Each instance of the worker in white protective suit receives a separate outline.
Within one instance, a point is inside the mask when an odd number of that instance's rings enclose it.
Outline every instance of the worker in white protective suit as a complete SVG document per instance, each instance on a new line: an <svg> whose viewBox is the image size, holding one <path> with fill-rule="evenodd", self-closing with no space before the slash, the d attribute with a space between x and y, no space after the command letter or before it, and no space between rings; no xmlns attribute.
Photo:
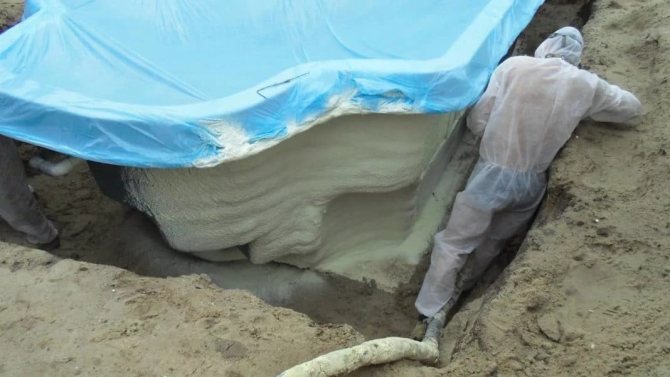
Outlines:
<svg viewBox="0 0 670 377"><path fill-rule="evenodd" d="M534 57L523 56L513 57L502 63L493 74L487 89L468 116L467 123L472 132L482 136L479 160L464 191L457 195L447 227L435 236L430 266L415 305L419 312L431 318L450 300L456 301L461 291L469 289L501 250L506 240L524 230L542 200L547 183L546 170L562 146L567 142L580 120L589 117L596 121L624 123L635 123L641 116L642 105L633 94L607 82L595 75L579 68L583 44L581 33L576 28L566 27L549 36L537 49Z"/></svg>
<svg viewBox="0 0 670 377"><path fill-rule="evenodd" d="M8 223L12 228L25 234L28 242L43 250L51 250L60 246L58 231L52 222L46 218L28 185L23 165L18 154L17 148L13 140L0 135L0 218Z"/></svg>

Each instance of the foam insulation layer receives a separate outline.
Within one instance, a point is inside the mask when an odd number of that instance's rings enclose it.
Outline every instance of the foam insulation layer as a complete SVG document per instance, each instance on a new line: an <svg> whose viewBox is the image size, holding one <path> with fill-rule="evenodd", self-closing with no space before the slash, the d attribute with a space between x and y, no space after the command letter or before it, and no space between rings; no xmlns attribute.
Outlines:
<svg viewBox="0 0 670 377"><path fill-rule="evenodd" d="M213 260L230 259L228 248L248 244L250 261L257 263L280 261L300 266L326 270L348 270L352 265L365 265L368 261L392 260L415 266L430 244L431 236L442 221L447 202L438 200L436 193L441 197L459 190L459 184L449 184L463 179L463 171L445 171L450 155L458 146L458 122L461 112L444 115L363 115L339 117L317 126L256 155L205 169L124 169L124 181L133 205L151 216L173 248ZM350 278L364 278L365 273L349 272Z"/></svg>

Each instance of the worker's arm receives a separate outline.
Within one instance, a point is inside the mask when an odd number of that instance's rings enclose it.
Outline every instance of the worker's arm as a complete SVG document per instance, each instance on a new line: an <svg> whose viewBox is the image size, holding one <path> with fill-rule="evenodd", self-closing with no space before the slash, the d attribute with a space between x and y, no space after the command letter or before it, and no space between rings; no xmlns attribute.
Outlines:
<svg viewBox="0 0 670 377"><path fill-rule="evenodd" d="M471 110L467 118L467 126L475 135L479 136L483 135L485 129L495 102L498 89L498 77L494 74L486 90L476 104Z"/></svg>
<svg viewBox="0 0 670 377"><path fill-rule="evenodd" d="M611 85L604 80L600 79L599 80L594 97L593 104L588 114L590 118L596 121L604 122L621 123L629 125L637 125L641 121L642 111L642 106L639 100L631 93L615 85Z"/></svg>

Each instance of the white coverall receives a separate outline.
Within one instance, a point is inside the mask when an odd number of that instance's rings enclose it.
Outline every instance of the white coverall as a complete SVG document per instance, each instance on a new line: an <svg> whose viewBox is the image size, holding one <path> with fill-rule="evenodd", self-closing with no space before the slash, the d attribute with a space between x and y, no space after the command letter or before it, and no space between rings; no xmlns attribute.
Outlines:
<svg viewBox="0 0 670 377"><path fill-rule="evenodd" d="M37 245L49 243L58 237L58 232L52 223L46 218L28 186L23 165L20 160L16 146L13 140L0 135L0 218L6 221L12 228L25 234L28 242Z"/></svg>
<svg viewBox="0 0 670 377"><path fill-rule="evenodd" d="M432 318L451 298L457 299L461 290L469 289L504 246L505 241L524 229L541 201L546 187L546 171L561 147L567 142L580 120L589 117L596 121L630 123L635 122L641 115L642 106L634 95L601 79L596 75L578 68L583 42L580 32L573 28L563 28L550 36L536 51L535 57L520 56L507 59L495 71L485 92L468 116L467 123L472 132L482 136L479 160L464 191L457 194L447 228L435 235L430 267L416 302L416 307L421 314Z"/></svg>

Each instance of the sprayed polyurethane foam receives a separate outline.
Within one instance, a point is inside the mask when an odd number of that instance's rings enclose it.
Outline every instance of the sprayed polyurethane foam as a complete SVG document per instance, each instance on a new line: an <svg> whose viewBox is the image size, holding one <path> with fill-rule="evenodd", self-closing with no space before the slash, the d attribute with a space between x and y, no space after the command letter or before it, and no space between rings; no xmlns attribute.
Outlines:
<svg viewBox="0 0 670 377"><path fill-rule="evenodd" d="M430 244L432 235L442 221L447 203L436 196L436 189L443 177L450 150L455 148L453 135L461 113L443 115L360 115L339 117L318 125L256 155L204 169L125 169L124 179L135 206L152 216L172 248L213 260L225 260L242 254L224 249L248 244L249 257L254 264L276 261L340 273L359 280L376 274L359 269L400 263L415 266ZM458 185L443 183L440 198L459 189ZM392 277L387 283L377 277L380 284L394 286Z"/></svg>

